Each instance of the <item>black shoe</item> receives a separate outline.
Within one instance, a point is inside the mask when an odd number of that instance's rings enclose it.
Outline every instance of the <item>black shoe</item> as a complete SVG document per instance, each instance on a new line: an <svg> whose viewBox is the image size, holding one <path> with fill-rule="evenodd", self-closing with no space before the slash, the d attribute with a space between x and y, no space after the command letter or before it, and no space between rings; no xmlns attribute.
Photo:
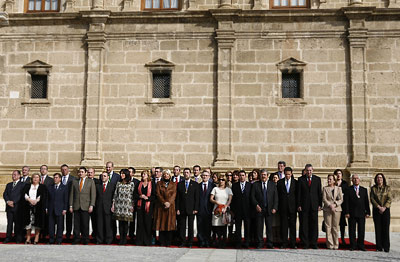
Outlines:
<svg viewBox="0 0 400 262"><path fill-rule="evenodd" d="M181 243L178 247L180 248L184 248L185 247L185 243Z"/></svg>
<svg viewBox="0 0 400 262"><path fill-rule="evenodd" d="M61 245L61 242L58 242L57 240L56 245Z"/></svg>
<svg viewBox="0 0 400 262"><path fill-rule="evenodd" d="M262 249L263 248L263 244L258 244L256 248L258 249Z"/></svg>
<svg viewBox="0 0 400 262"><path fill-rule="evenodd" d="M314 249L318 249L318 246L316 245L314 245L310 248Z"/></svg>
<svg viewBox="0 0 400 262"><path fill-rule="evenodd" d="M284 244L280 246L280 249L287 249L287 245Z"/></svg>
<svg viewBox="0 0 400 262"><path fill-rule="evenodd" d="M384 250L381 248L377 248L376 251L381 252Z"/></svg>
<svg viewBox="0 0 400 262"><path fill-rule="evenodd" d="M388 249L384 249L384 252L388 253L390 250Z"/></svg>
<svg viewBox="0 0 400 262"><path fill-rule="evenodd" d="M295 244L291 244L290 246L289 244L289 248L294 249L296 249L297 248Z"/></svg>
<svg viewBox="0 0 400 262"><path fill-rule="evenodd" d="M88 245L88 241L83 241L82 245L83 244L84 245Z"/></svg>
<svg viewBox="0 0 400 262"><path fill-rule="evenodd" d="M273 244L267 244L266 247L270 249L273 249Z"/></svg>
<svg viewBox="0 0 400 262"><path fill-rule="evenodd" d="M363 247L359 248L360 251L365 251L367 250Z"/></svg>
<svg viewBox="0 0 400 262"><path fill-rule="evenodd" d="M52 245L53 243L54 245L54 241L49 241L48 244Z"/></svg>
<svg viewBox="0 0 400 262"><path fill-rule="evenodd" d="M350 247L349 251L350 249L350 251L354 251L354 248Z"/></svg>
<svg viewBox="0 0 400 262"><path fill-rule="evenodd" d="M79 240L75 240L70 244L75 245L80 244L80 241Z"/></svg>
<svg viewBox="0 0 400 262"><path fill-rule="evenodd" d="M3 242L3 244L6 244L10 242L10 239L6 238Z"/></svg>

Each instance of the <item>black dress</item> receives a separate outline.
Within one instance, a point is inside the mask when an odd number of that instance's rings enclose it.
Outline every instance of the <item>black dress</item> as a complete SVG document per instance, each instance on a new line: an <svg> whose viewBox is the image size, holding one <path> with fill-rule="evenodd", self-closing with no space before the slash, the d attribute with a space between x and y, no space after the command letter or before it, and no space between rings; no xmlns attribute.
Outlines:
<svg viewBox="0 0 400 262"><path fill-rule="evenodd" d="M147 195L148 190L150 183L152 187L151 194L147 200L142 199L140 207L138 205L139 199L139 187L142 182L137 183L134 193L135 206L137 213L137 224L136 241L136 245L143 245L147 246L151 245L152 239L152 229L153 215L154 203L156 195L156 187L154 182L149 182L147 187L142 186L141 191L142 195ZM149 202L150 204L148 212L146 210L146 203Z"/></svg>
<svg viewBox="0 0 400 262"><path fill-rule="evenodd" d="M46 215L45 211L47 199L47 187L43 184L38 184L37 195L37 199L40 195L40 200L35 206L31 206L31 205L25 198L25 194L29 196L29 191L31 187L31 184L26 184L22 192L22 197L20 206L21 210L22 222L22 228L24 228L31 223L31 210L34 217L34 222L32 225L40 229L44 229L45 225L45 219Z"/></svg>
<svg viewBox="0 0 400 262"><path fill-rule="evenodd" d="M345 236L345 228L347 225L345 216L345 212L343 210L341 213L340 221L339 223L341 236L342 244L345 244L344 240ZM348 183L342 179L342 182L340 186L342 190L343 194L345 193L348 187Z"/></svg>

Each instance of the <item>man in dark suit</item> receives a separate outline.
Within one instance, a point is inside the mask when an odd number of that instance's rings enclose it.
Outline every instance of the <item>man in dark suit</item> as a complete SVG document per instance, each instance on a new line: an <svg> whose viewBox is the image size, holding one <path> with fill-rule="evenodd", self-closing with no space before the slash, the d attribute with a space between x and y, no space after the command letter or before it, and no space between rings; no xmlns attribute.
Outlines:
<svg viewBox="0 0 400 262"><path fill-rule="evenodd" d="M305 169L306 175L299 178L298 183L298 190L297 194L298 206L298 210L300 213L302 224L302 234L300 234L303 238L301 240L304 248L310 248L317 249L318 233L318 212L322 207L322 192L321 179L317 176L313 174L313 168L311 164L306 164Z"/></svg>
<svg viewBox="0 0 400 262"><path fill-rule="evenodd" d="M236 248L241 248L242 236L242 222L244 225L244 247L247 248L249 247L250 218L251 198L251 183L246 182L246 174L244 170L239 170L239 183L234 183L232 186L232 191L233 195L232 199L231 208L235 218L236 236Z"/></svg>
<svg viewBox="0 0 400 262"><path fill-rule="evenodd" d="M49 187L48 192L48 196L46 206L46 211L49 216L49 244L54 244L55 241L57 244L61 244L63 235L64 225L64 216L66 215L68 208L68 187L61 183L61 173L54 173L54 185ZM56 239L54 242L55 226L57 225Z"/></svg>
<svg viewBox="0 0 400 262"><path fill-rule="evenodd" d="M356 246L360 251L365 251L364 241L365 233L365 224L366 218L370 217L370 209L368 197L367 189L361 186L360 185L360 177L356 174L352 174L352 181L353 185L348 188L346 194L345 192L344 210L346 218L348 218L349 228L350 250L355 250ZM356 243L356 224L357 226L358 238Z"/></svg>
<svg viewBox="0 0 400 262"><path fill-rule="evenodd" d="M67 187L68 195L68 200L69 198L69 194L71 190L72 182L75 178L70 173L69 168L67 164L63 164L60 168L61 170L62 178L61 182L63 185ZM67 239L70 239L72 233L73 223L73 213L67 212L66 216L65 217L65 224L66 234L65 234Z"/></svg>
<svg viewBox="0 0 400 262"><path fill-rule="evenodd" d="M92 213L90 213L90 220L92 228L92 233L91 235L94 240L96 239L97 229L96 211L96 206L94 206L94 209ZM93 180L95 182L95 186L101 183L101 180L97 178L95 178L95 169L93 168L88 168L88 178Z"/></svg>
<svg viewBox="0 0 400 262"><path fill-rule="evenodd" d="M263 247L263 234L264 222L266 227L267 244L267 248L273 248L272 239L272 215L275 214L278 208L278 197L275 183L272 181L268 181L268 171L264 168L261 172L261 180L256 182L252 185L251 196L251 202L253 206L256 210L257 228L257 237L258 243L257 247L258 249Z"/></svg>
<svg viewBox="0 0 400 262"><path fill-rule="evenodd" d="M113 171L114 166L113 162L109 161L106 164L106 171L109 175L109 182L116 184L120 181L120 175L117 173ZM101 177L99 177L100 182L101 181Z"/></svg>
<svg viewBox="0 0 400 262"><path fill-rule="evenodd" d="M3 197L6 203L7 226L6 237L3 243L7 243L11 241L12 237L13 227L14 229L14 233L17 244L22 241L22 235L18 211L18 207L22 197L22 191L26 183L20 182L21 174L19 170L14 170L12 174L12 182L8 183L3 194Z"/></svg>
<svg viewBox="0 0 400 262"><path fill-rule="evenodd" d="M74 214L74 240L73 244L78 244L80 241L80 237L82 233L82 244L87 245L89 241L89 214L93 212L93 209L95 205L96 191L95 184L93 180L87 178L87 169L84 167L80 167L79 172L80 180L74 180L72 183L69 199L70 212Z"/></svg>
<svg viewBox="0 0 400 262"><path fill-rule="evenodd" d="M97 232L96 236L97 244L103 244L101 243L111 244L113 239L113 234L111 220L112 222L112 216L111 209L113 197L115 189L115 184L109 182L109 177L107 172L103 172L101 175L102 179L102 183L96 185L96 208L97 228Z"/></svg>
<svg viewBox="0 0 400 262"><path fill-rule="evenodd" d="M213 182L210 179L210 175L209 171L204 170L201 175L202 179L202 183L199 184L200 188L199 193L199 209L197 215L197 233L198 240L200 244L200 247L209 247L209 241L211 233L211 222L213 205L210 201L210 195L212 190L214 186Z"/></svg>
<svg viewBox="0 0 400 262"><path fill-rule="evenodd" d="M295 248L296 240L296 230L297 208L297 180L295 180L292 174L292 168L288 167L285 167L284 172L285 177L279 180L277 184L277 189L279 202L278 207L279 212L280 216L280 229L282 244L282 248L287 248L288 244L288 228L289 230L290 242L289 244L290 248Z"/></svg>
<svg viewBox="0 0 400 262"><path fill-rule="evenodd" d="M278 171L274 174L277 174L280 180L281 179L285 178L284 170L286 166L286 162L284 161L279 161L278 164Z"/></svg>
<svg viewBox="0 0 400 262"><path fill-rule="evenodd" d="M40 168L40 173L41 175L40 180L40 184L42 184L46 185L46 189L50 189L48 188L54 185L54 180L48 174L48 166L46 165L42 165ZM43 229L41 230L40 234L42 239L44 239L48 234L48 232L49 218L47 213L45 216L45 225Z"/></svg>
<svg viewBox="0 0 400 262"><path fill-rule="evenodd" d="M137 212L135 207L133 214L133 221L129 222L129 234L130 240L133 244L135 237L136 225L136 218ZM131 183L133 183L135 187L139 184L140 181L136 178L135 177L136 169L133 167L129 167L128 169L130 173L131 179Z"/></svg>
<svg viewBox="0 0 400 262"><path fill-rule="evenodd" d="M29 178L30 167L26 166L25 165L22 169L22 175L20 179L21 182L29 184L31 181L30 176Z"/></svg>
<svg viewBox="0 0 400 262"><path fill-rule="evenodd" d="M181 243L181 247L185 246L186 242L186 221L188 221L188 233L187 246L192 248L194 233L194 218L197 213L199 209L199 188L198 183L190 179L191 175L189 167L183 170L184 180L178 183L177 190L176 203L177 215L179 216L178 220L179 226Z"/></svg>

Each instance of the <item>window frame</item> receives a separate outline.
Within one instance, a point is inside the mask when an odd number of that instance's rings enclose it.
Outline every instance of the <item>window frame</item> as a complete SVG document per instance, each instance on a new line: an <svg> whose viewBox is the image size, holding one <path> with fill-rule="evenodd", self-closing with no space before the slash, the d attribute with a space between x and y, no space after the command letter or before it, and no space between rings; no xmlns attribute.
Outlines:
<svg viewBox="0 0 400 262"><path fill-rule="evenodd" d="M141 0L141 10L144 11L177 11L181 10L181 5L182 1L181 0L177 0L178 2L178 7L176 8L163 8L163 1L165 0L160 0L160 8L146 8L145 5L146 0Z"/></svg>
<svg viewBox="0 0 400 262"><path fill-rule="evenodd" d="M270 1L270 5L271 9L309 9L310 7L310 0L305 0L306 4L305 6L290 6L290 1L292 0L288 0L289 5L287 6L274 6L274 0L268 0Z"/></svg>
<svg viewBox="0 0 400 262"><path fill-rule="evenodd" d="M50 100L49 100L51 88L51 72L52 66L46 63L39 60L30 63L22 67L26 70L26 84L24 90L24 95L22 103L24 105L50 105ZM46 98L32 98L32 75L46 75L47 77Z"/></svg>
<svg viewBox="0 0 400 262"><path fill-rule="evenodd" d="M173 73L175 66L174 64L166 60L162 59L158 59L154 61L146 64L145 65L145 66L148 70L148 74L147 95L147 99L145 103L148 104L170 105L174 104L173 99L174 94L173 89L173 82L174 80ZM169 98L154 98L153 95L154 84L153 79L153 74L156 73L166 73L170 74Z"/></svg>
<svg viewBox="0 0 400 262"><path fill-rule="evenodd" d="M25 0L25 6L24 4L25 13L55 13L60 12L60 8L61 0L57 0L58 4L57 6L57 10L44 10L45 6L45 0L41 0L41 10L29 10L29 0Z"/></svg>
<svg viewBox="0 0 400 262"><path fill-rule="evenodd" d="M288 105L292 104L297 105L303 105L307 104L305 100L304 81L304 74L306 63L298 60L292 57L287 59L280 62L276 64L278 70L279 78L279 85L278 83L279 89L278 96L276 99L276 104L281 105ZM298 73L300 82L299 85L299 93L300 97L296 98L283 98L283 75L288 73Z"/></svg>

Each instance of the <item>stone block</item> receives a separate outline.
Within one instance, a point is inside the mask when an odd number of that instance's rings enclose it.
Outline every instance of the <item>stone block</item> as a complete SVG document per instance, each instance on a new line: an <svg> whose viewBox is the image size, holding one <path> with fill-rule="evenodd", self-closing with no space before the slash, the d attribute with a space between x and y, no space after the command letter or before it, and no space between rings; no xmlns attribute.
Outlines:
<svg viewBox="0 0 400 262"><path fill-rule="evenodd" d="M186 144L188 145L183 145L183 152L188 153L193 152L202 153L206 153L210 151L208 151L208 147L207 145L191 144Z"/></svg>
<svg viewBox="0 0 400 262"><path fill-rule="evenodd" d="M311 124L307 121L298 121L286 120L288 121L284 121L284 128L287 129L299 129L304 128L308 129L310 125Z"/></svg>
<svg viewBox="0 0 400 262"><path fill-rule="evenodd" d="M235 84L234 87L234 92L235 96L260 96L261 94L261 85L259 84Z"/></svg>
<svg viewBox="0 0 400 262"><path fill-rule="evenodd" d="M192 154L188 153L190 154L186 154L186 158L185 162L186 166L192 166L197 164L201 166L210 166L214 159L213 158L211 154L207 153L198 153Z"/></svg>
<svg viewBox="0 0 400 262"><path fill-rule="evenodd" d="M272 130L267 132L267 142L270 143L278 143L283 144L292 143L292 132L287 130L280 130L274 131L276 130Z"/></svg>
<svg viewBox="0 0 400 262"><path fill-rule="evenodd" d="M213 140L213 131L211 130L207 130L203 129L201 130L189 130L189 142L204 143L211 143Z"/></svg>
<svg viewBox="0 0 400 262"><path fill-rule="evenodd" d="M266 152L266 153L268 161L268 167L276 167L278 162L281 161L285 161L287 166L294 166L293 163L293 155L291 154L284 154L278 153L280 154L275 153L275 151Z"/></svg>
<svg viewBox="0 0 400 262"><path fill-rule="evenodd" d="M49 57L49 61L48 63L52 65L57 65L72 64L74 63L73 54L72 56L70 52L53 52Z"/></svg>
<svg viewBox="0 0 400 262"><path fill-rule="evenodd" d="M136 130L136 141L139 142L144 143L148 142L153 143L158 143L162 142L162 132L158 130Z"/></svg>
<svg viewBox="0 0 400 262"><path fill-rule="evenodd" d="M348 140L347 130L329 130L327 133L328 139L328 143L331 144L346 144L351 142L349 141Z"/></svg>
<svg viewBox="0 0 400 262"><path fill-rule="evenodd" d="M387 63L392 61L392 50L389 48L380 48L376 49L367 49L366 52L366 61L367 63L382 62Z"/></svg>
<svg viewBox="0 0 400 262"><path fill-rule="evenodd" d="M236 160L239 166L244 167L255 167L256 165L256 156L253 154L248 154L242 155L238 154L237 156L237 160Z"/></svg>
<svg viewBox="0 0 400 262"><path fill-rule="evenodd" d="M236 119L247 119L247 120L251 119L255 119L254 107L243 107L235 106L233 110L233 118Z"/></svg>
<svg viewBox="0 0 400 262"><path fill-rule="evenodd" d="M114 153L104 153L104 155L103 159L105 159L108 161L113 161L115 165L127 166L130 165L128 155L127 153L118 153L112 152Z"/></svg>
<svg viewBox="0 0 400 262"><path fill-rule="evenodd" d="M26 111L26 119L49 119L50 117L50 108L42 107L28 107Z"/></svg>
<svg viewBox="0 0 400 262"><path fill-rule="evenodd" d="M178 42L179 41L173 40L163 40L161 41L160 42L160 50L177 50Z"/></svg>
<svg viewBox="0 0 400 262"><path fill-rule="evenodd" d="M24 141L24 130L22 129L3 129L1 138L2 142L14 142L12 141L20 142Z"/></svg>
<svg viewBox="0 0 400 262"><path fill-rule="evenodd" d="M26 164L32 166L39 166L46 163L46 164L49 163L49 152L27 152L26 155L26 159L24 164ZM74 161L71 161L69 158L68 161L61 162L64 163L74 163ZM65 153L68 154L70 153ZM75 163L77 163L76 161Z"/></svg>
<svg viewBox="0 0 400 262"><path fill-rule="evenodd" d="M75 119L75 108L71 107L52 107L51 110L51 119Z"/></svg>
<svg viewBox="0 0 400 262"><path fill-rule="evenodd" d="M310 106L305 108L305 119L319 119L319 120L323 118L323 108L320 106Z"/></svg>
<svg viewBox="0 0 400 262"><path fill-rule="evenodd" d="M188 118L191 119L203 119L208 120L212 119L213 115L213 108L208 106L208 107L199 106L195 106L193 107L189 107Z"/></svg>
<svg viewBox="0 0 400 262"><path fill-rule="evenodd" d="M45 143L30 143L29 145L29 149L27 149L31 152L35 152L36 150L36 152L45 151L49 151L49 144Z"/></svg>
<svg viewBox="0 0 400 262"><path fill-rule="evenodd" d="M241 142L244 143L255 143L260 144L258 143L263 143L266 141L265 132L260 130L243 130L241 136ZM268 137L267 136L269 142L269 135ZM269 134L270 130L268 133Z"/></svg>
<svg viewBox="0 0 400 262"><path fill-rule="evenodd" d="M66 141L67 134L67 130L65 129L50 129L48 132L48 140L53 142L54 141Z"/></svg>
<svg viewBox="0 0 400 262"><path fill-rule="evenodd" d="M279 110L279 119L283 119L281 120L288 119L304 119L304 108L302 107L280 107Z"/></svg>
<svg viewBox="0 0 400 262"><path fill-rule="evenodd" d="M279 50L261 50L259 51L255 51L255 59L257 63L272 63L274 64L281 59L280 52Z"/></svg>
<svg viewBox="0 0 400 262"><path fill-rule="evenodd" d="M168 142L181 144L179 143L186 143L188 140L188 132L185 130L177 130L179 131L173 130L162 130L162 142Z"/></svg>
<svg viewBox="0 0 400 262"><path fill-rule="evenodd" d="M310 147L307 145L290 145L285 147L285 152L291 152L289 153L296 152L301 152L306 153L304 152L309 152Z"/></svg>
<svg viewBox="0 0 400 262"><path fill-rule="evenodd" d="M9 128L21 128L28 129L26 128L31 128L33 127L32 123L33 125L32 121L28 121L24 120L20 121L21 120L10 120L9 123Z"/></svg>
<svg viewBox="0 0 400 262"><path fill-rule="evenodd" d="M125 53L127 54L121 53L120 57L121 56L122 56L121 59L125 58L126 64L134 64L143 65L147 63L152 62L150 58L151 58L151 53L149 52L139 51L135 52L133 51L129 51ZM118 65L118 61L114 59L114 60Z"/></svg>
<svg viewBox="0 0 400 262"><path fill-rule="evenodd" d="M310 143L318 143L318 138L319 136L317 131L307 130L303 131L295 130L293 133L293 139L295 143L305 143L309 144Z"/></svg>
<svg viewBox="0 0 400 262"><path fill-rule="evenodd" d="M194 40L178 40L178 49L181 50L198 50L198 41Z"/></svg>
<svg viewBox="0 0 400 262"><path fill-rule="evenodd" d="M236 63L255 63L256 61L256 52L254 51L237 51L236 54Z"/></svg>
<svg viewBox="0 0 400 262"><path fill-rule="evenodd" d="M348 159L347 155L343 154L345 155L324 155L322 158L322 166L325 167L330 167L334 168L347 166L348 160Z"/></svg>
<svg viewBox="0 0 400 262"><path fill-rule="evenodd" d="M372 119L381 120L397 120L398 118L398 110L397 108L383 107L375 107L377 108L372 108Z"/></svg>
<svg viewBox="0 0 400 262"><path fill-rule="evenodd" d="M372 156L372 166L376 167L387 168L398 168L398 155L374 155L376 156Z"/></svg>
<svg viewBox="0 0 400 262"><path fill-rule="evenodd" d="M7 141L3 141L5 148L4 146L4 151L22 151L22 152L27 150L28 148L28 144L26 143L16 143L18 142L4 143Z"/></svg>
<svg viewBox="0 0 400 262"><path fill-rule="evenodd" d="M1 154L1 161L3 165L19 165L28 164L25 160L25 154L24 152L6 151L2 151Z"/></svg>
<svg viewBox="0 0 400 262"><path fill-rule="evenodd" d="M29 130L25 131L25 141L34 142L38 142L45 141L49 140L47 138L48 134L48 130L38 130L34 129L36 130Z"/></svg>
<svg viewBox="0 0 400 262"><path fill-rule="evenodd" d="M295 166L303 167L307 164L309 163L313 165L315 169L315 167L321 167L321 155L315 154L306 155L304 154L297 154L294 156L295 160Z"/></svg>

